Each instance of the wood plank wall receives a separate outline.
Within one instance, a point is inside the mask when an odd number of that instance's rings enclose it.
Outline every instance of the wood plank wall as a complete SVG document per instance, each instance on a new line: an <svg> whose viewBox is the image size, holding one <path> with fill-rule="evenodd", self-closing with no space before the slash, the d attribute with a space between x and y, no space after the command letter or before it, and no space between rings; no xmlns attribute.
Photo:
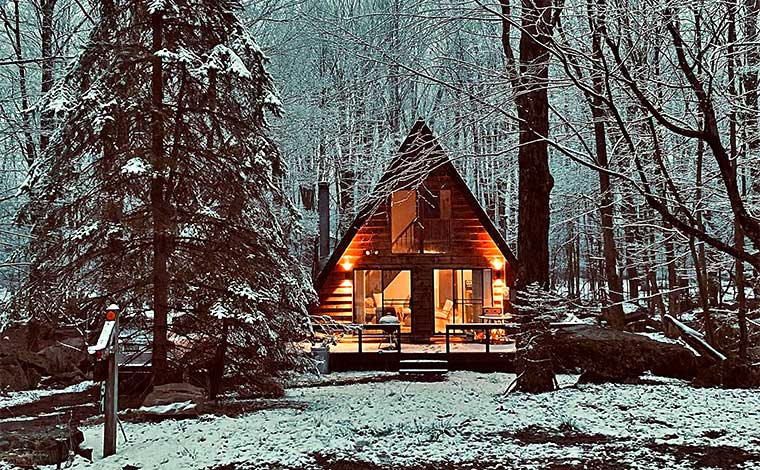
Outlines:
<svg viewBox="0 0 760 470"><path fill-rule="evenodd" d="M387 202L381 205L375 213L356 234L319 293L320 304L312 309L312 314L329 315L339 321L352 322L352 286L354 269L412 269L412 286L413 336L421 338L433 334L433 269L479 268L493 268L492 263L496 258L504 263L502 282L511 287L515 272L483 226L454 179L442 167L430 175L424 183L429 190L452 189L451 243L449 252L437 254L395 254L391 252L391 234ZM494 296L499 296L501 287L494 285Z"/></svg>

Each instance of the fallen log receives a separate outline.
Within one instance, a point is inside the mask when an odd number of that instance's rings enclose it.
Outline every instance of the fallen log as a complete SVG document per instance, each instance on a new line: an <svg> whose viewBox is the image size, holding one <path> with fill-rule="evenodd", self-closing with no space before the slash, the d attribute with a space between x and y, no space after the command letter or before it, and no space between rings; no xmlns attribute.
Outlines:
<svg viewBox="0 0 760 470"><path fill-rule="evenodd" d="M646 336L592 325L573 325L553 329L551 342L553 356L558 367L567 371L580 369L585 372L591 372L595 380L605 380L613 382L629 382L647 371L657 375L689 380L695 376L697 371L697 359L693 352L682 345L657 341Z"/></svg>
<svg viewBox="0 0 760 470"><path fill-rule="evenodd" d="M695 330L669 315L665 315L666 322L670 324L678 331L679 335L685 342L702 356L707 357L720 362L726 360L726 356L717 349L708 343L703 335Z"/></svg>

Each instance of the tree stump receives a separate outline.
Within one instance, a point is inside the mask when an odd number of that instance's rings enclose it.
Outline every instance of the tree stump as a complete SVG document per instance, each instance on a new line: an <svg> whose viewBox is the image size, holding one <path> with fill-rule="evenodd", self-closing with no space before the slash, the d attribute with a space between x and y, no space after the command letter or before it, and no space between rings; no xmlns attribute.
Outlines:
<svg viewBox="0 0 760 470"><path fill-rule="evenodd" d="M518 375L515 384L515 390L527 393L540 393L552 391L558 389L554 371L551 344L551 335L544 325L535 325L534 327L520 334L517 339L517 349L516 366Z"/></svg>

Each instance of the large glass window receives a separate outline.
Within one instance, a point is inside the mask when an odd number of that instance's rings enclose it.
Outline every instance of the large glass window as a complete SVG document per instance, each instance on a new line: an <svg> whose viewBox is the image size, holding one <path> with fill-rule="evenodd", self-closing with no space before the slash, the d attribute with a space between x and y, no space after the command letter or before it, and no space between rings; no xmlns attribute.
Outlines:
<svg viewBox="0 0 760 470"><path fill-rule="evenodd" d="M492 274L491 269L443 269L434 271L434 290L435 324L436 332L444 332L446 323L467 323L480 322L480 316L483 312L483 307L493 307L493 297Z"/></svg>
<svg viewBox="0 0 760 470"><path fill-rule="evenodd" d="M411 270L354 270L354 322L362 324L377 324L383 316L395 317L401 325L403 330L411 327Z"/></svg>

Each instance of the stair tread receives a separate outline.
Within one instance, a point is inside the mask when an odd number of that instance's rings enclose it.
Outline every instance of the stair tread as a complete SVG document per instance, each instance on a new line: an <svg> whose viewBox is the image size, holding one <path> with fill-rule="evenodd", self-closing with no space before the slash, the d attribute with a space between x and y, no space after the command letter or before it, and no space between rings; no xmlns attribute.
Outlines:
<svg viewBox="0 0 760 470"><path fill-rule="evenodd" d="M414 364L448 364L448 360L442 360L422 359L405 359L398 362L403 365Z"/></svg>
<svg viewBox="0 0 760 470"><path fill-rule="evenodd" d="M444 374L448 373L448 369L399 369L399 373L404 374Z"/></svg>

